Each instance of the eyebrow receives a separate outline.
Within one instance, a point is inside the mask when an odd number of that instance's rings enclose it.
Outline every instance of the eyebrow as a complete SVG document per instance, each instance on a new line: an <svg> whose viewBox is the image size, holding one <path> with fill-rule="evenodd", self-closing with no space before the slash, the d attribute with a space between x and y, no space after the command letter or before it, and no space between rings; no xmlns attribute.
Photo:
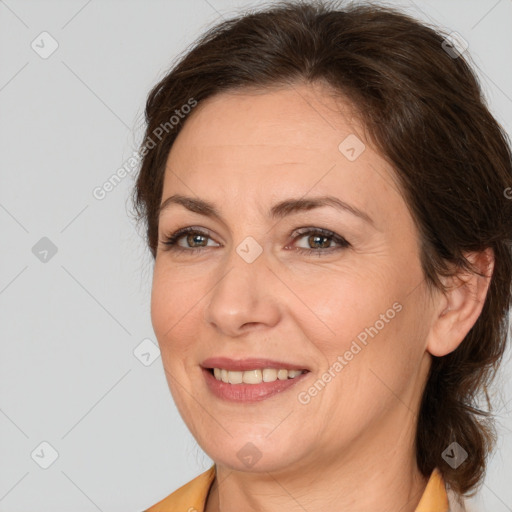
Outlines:
<svg viewBox="0 0 512 512"><path fill-rule="evenodd" d="M286 216L304 211L326 206L330 206L358 217L375 227L374 221L368 214L352 205L349 204L334 196L321 196L319 197L298 198L296 199L292 198L284 200L272 206L269 212L269 217L273 219L280 219ZM182 195L178 194L174 194L163 201L158 210L158 216L173 204L177 204L182 206L192 212L202 215L215 218L222 221L222 215L212 203L202 199Z"/></svg>

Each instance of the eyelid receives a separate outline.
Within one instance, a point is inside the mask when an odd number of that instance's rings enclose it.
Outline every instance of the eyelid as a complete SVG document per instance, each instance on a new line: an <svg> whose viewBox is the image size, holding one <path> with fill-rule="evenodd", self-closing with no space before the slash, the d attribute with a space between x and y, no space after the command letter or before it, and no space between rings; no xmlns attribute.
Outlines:
<svg viewBox="0 0 512 512"><path fill-rule="evenodd" d="M290 241L286 244L285 249L289 249L290 245L296 240L308 235L318 234L327 238L338 245L333 247L323 248L311 248L291 247L297 252L309 254L328 254L334 251L351 247L351 244L342 236L331 230L314 226L305 226L307 227L296 228L290 235ZM164 246L164 250L193 254L202 253L205 249L213 247L207 245L194 248L186 248L179 246L177 242L183 237L188 234L199 234L215 242L208 229L195 226L186 226L175 231L168 235L166 235L160 241Z"/></svg>
<svg viewBox="0 0 512 512"><path fill-rule="evenodd" d="M179 247L176 242L185 235L190 234L199 234L208 238L214 241L216 240L211 236L211 232L205 228L194 226L185 226L187 227L180 228L174 231L168 235L164 235L162 243L171 247L175 247L170 243L174 240L175 246ZM189 251L193 251L193 248L190 248Z"/></svg>

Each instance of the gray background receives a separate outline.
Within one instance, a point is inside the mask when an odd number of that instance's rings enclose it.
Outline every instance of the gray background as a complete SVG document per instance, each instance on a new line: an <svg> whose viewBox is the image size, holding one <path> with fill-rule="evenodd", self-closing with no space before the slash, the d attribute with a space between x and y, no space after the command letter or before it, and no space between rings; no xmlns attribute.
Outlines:
<svg viewBox="0 0 512 512"><path fill-rule="evenodd" d="M138 511L153 504L210 466L211 462L191 437L174 407L155 344L149 309L152 261L127 211L134 172L100 201L92 195L134 152L142 136L142 114L146 94L180 52L208 27L242 7L262 3L226 0L121 1L107 0L54 1L0 0L0 138L1 158L0 225L2 240L0 271L0 322L2 333L0 360L0 512L55 511ZM512 134L512 0L436 1L393 2L419 17L465 37L494 115ZM475 502L479 511L512 512L512 418L512 388L505 382L512 369L508 352L497 400L500 439L483 487ZM59 45L53 54L42 59L41 52L50 50L54 39ZM52 448L59 455L52 464ZM44 30L52 36L39 36Z"/></svg>

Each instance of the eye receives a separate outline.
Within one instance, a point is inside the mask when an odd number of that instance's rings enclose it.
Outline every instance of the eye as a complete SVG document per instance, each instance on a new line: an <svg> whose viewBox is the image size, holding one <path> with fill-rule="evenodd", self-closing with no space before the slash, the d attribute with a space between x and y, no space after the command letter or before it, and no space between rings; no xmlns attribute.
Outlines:
<svg viewBox="0 0 512 512"><path fill-rule="evenodd" d="M181 229L170 235L164 237L162 243L167 247L163 250L170 250L178 252L186 251L187 252L194 252L199 251L206 247L207 240L210 238L208 233L193 227L187 227ZM190 245L183 247L177 243L183 238L185 243ZM196 246L195 244L200 244Z"/></svg>
<svg viewBox="0 0 512 512"><path fill-rule="evenodd" d="M297 234L294 240L306 239L306 244L310 247L297 247L295 250L309 254L315 253L320 256L320 255L349 247L350 243L342 237L329 230L318 228L303 228L295 233ZM339 245L334 247L331 246L332 242L336 243Z"/></svg>
<svg viewBox="0 0 512 512"><path fill-rule="evenodd" d="M342 237L329 230L309 227L310 228L302 228L295 232L294 240L306 239L306 243L311 247L295 247L295 250L301 253L321 255L345 248L350 247L350 243ZM207 232L194 227L186 227L179 230L170 235L164 237L161 243L165 246L164 250L176 252L187 252L192 254L201 252L209 247L208 240L212 240ZM185 246L178 243L184 238ZM338 246L330 246L334 241Z"/></svg>

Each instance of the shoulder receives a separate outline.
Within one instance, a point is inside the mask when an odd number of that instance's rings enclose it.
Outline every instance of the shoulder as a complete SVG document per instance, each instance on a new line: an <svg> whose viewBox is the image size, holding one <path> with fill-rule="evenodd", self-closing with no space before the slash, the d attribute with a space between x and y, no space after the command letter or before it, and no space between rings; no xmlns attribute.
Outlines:
<svg viewBox="0 0 512 512"><path fill-rule="evenodd" d="M147 509L145 512L171 512L178 510L185 512L203 512L206 499L210 488L215 476L215 465L214 465L206 471L176 490L171 494L159 502Z"/></svg>

